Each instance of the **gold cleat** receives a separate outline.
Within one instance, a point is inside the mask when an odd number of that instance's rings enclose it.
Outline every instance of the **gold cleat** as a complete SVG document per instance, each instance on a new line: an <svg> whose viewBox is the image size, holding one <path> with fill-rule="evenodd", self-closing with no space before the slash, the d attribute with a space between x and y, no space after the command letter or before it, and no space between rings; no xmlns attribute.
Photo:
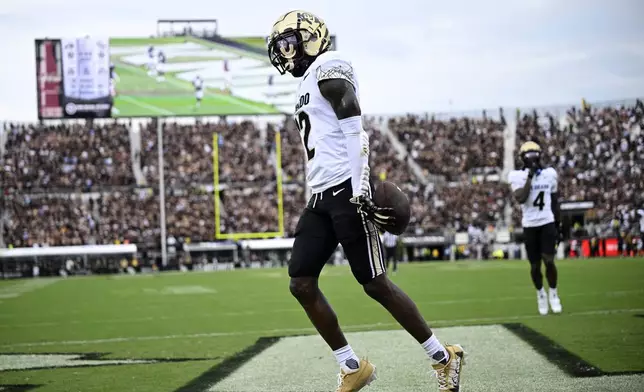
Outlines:
<svg viewBox="0 0 644 392"><path fill-rule="evenodd" d="M368 385L376 379L376 367L367 360L361 358L359 367L356 371L349 373L345 372L343 368L338 376L338 386L335 392L356 392Z"/></svg>
<svg viewBox="0 0 644 392"><path fill-rule="evenodd" d="M446 345L445 348L449 355L449 361L445 364L436 364L432 365L433 368L438 381L440 391L459 392L460 386L460 378L462 366L464 365L464 357L465 353L460 345Z"/></svg>

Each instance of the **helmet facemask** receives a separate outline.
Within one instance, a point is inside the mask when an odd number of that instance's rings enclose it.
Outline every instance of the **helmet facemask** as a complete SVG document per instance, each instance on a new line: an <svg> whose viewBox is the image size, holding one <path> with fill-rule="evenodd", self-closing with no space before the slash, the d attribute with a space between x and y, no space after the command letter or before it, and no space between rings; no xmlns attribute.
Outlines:
<svg viewBox="0 0 644 392"><path fill-rule="evenodd" d="M522 153L521 157L525 168L529 168L534 167L540 169L541 169L541 161L540 163L541 153L538 151L527 151L523 153Z"/></svg>
<svg viewBox="0 0 644 392"><path fill-rule="evenodd" d="M312 34L305 30L299 30L289 29L278 35L271 38L268 44L268 54L272 65L283 75L287 72L291 73L295 77L302 77L315 58L306 53L305 46Z"/></svg>

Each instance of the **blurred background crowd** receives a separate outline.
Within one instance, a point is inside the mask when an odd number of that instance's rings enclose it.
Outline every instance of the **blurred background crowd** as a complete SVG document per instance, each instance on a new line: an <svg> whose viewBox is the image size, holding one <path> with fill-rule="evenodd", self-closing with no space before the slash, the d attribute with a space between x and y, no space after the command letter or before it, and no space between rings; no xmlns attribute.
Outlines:
<svg viewBox="0 0 644 392"><path fill-rule="evenodd" d="M159 235L159 176L156 122L149 122L133 133L131 125L112 122L58 125L6 124L4 153L0 158L0 187L2 191L2 225L5 243L12 247L123 243L157 243ZM304 154L298 132L290 119L268 125L253 121L231 122L223 121L191 124L165 123L162 132L165 187L165 209L168 235L191 242L214 240L215 216L213 185L213 142L218 144L222 233L254 232L274 232L278 230L275 158L275 134L279 131L281 138L285 234L291 236L306 200ZM446 118L412 115L385 118L366 117L364 122L371 141L371 171L374 181L393 181L406 191L412 203L412 217L408 232L418 234L505 226L519 226L519 211L513 204L507 184L503 182L504 154L507 144L507 116L502 111L494 118L486 115ZM564 114L528 112L511 113L515 127L514 148L529 139L539 142L545 151L544 162L558 170L562 199L595 201L597 207L588 213L596 227L639 227L634 211L641 209L644 190L644 105L639 101L627 106L569 108Z"/></svg>

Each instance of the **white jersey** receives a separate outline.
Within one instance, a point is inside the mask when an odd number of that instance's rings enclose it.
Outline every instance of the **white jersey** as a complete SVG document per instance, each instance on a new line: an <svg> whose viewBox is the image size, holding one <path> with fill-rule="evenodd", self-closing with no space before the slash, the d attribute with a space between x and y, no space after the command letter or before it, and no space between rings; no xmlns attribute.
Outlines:
<svg viewBox="0 0 644 392"><path fill-rule="evenodd" d="M344 182L352 177L350 161L348 155L346 138L340 127L339 121L333 109L327 100L321 95L318 85L318 80L337 78L345 79L352 83L359 99L359 88L351 63L338 52L331 51L322 54L313 62L301 80L298 90L294 115L304 146L307 162L307 183L313 193L318 193Z"/></svg>
<svg viewBox="0 0 644 392"><path fill-rule="evenodd" d="M382 237L381 241L382 241L385 247L387 247L391 248L396 247L398 240L398 236L390 233L389 232L385 232Z"/></svg>
<svg viewBox="0 0 644 392"><path fill-rule="evenodd" d="M644 234L644 209L641 209L641 208L636 211L636 215L639 215L640 217L640 234Z"/></svg>
<svg viewBox="0 0 644 392"><path fill-rule="evenodd" d="M557 185L558 177L556 171L551 167L542 170L538 175L533 176L530 193L526 202L522 204L522 227L537 227L554 222L554 215L552 211L551 194L557 192ZM524 170L514 170L510 172L508 179L513 191L520 189L525 185L528 175L528 169Z"/></svg>
<svg viewBox="0 0 644 392"><path fill-rule="evenodd" d="M195 89L195 91L199 91L203 89L203 80L199 78L195 78L193 81L193 85Z"/></svg>

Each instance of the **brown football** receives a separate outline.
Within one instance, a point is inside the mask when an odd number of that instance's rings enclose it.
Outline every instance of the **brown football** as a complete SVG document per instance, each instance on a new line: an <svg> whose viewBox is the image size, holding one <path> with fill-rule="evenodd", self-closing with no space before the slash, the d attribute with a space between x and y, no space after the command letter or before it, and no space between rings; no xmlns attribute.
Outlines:
<svg viewBox="0 0 644 392"><path fill-rule="evenodd" d="M376 206L392 208L396 218L396 222L392 225L383 227L386 231L396 235L402 234L406 229L410 220L410 202L406 195L398 186L393 183L388 181L384 181L379 184L376 189L374 195L373 200Z"/></svg>

